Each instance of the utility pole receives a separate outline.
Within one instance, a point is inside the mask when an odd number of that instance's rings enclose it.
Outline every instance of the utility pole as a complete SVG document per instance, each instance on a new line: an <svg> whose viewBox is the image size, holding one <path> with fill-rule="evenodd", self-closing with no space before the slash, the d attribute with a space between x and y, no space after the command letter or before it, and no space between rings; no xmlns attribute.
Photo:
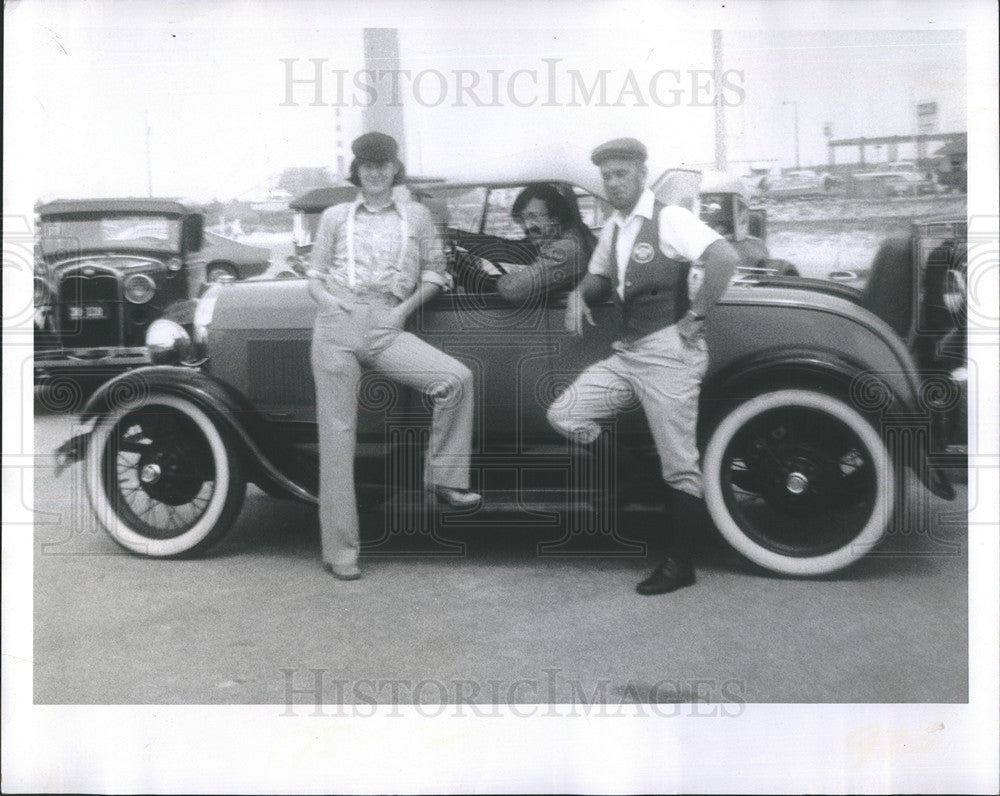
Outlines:
<svg viewBox="0 0 1000 796"><path fill-rule="evenodd" d="M717 29L712 31L714 80L716 89L714 118L715 122L715 168L723 172L728 169L727 158L725 122L723 96L721 89L723 72L723 52L722 31Z"/></svg>
<svg viewBox="0 0 1000 796"><path fill-rule="evenodd" d="M151 158L151 130L149 122L149 113L147 108L144 112L145 138L145 151L147 179L147 196L153 197Z"/></svg>
<svg viewBox="0 0 1000 796"><path fill-rule="evenodd" d="M798 101L783 101L782 105L791 105L793 108L794 134L795 150L795 166L797 170L800 169L799 129Z"/></svg>

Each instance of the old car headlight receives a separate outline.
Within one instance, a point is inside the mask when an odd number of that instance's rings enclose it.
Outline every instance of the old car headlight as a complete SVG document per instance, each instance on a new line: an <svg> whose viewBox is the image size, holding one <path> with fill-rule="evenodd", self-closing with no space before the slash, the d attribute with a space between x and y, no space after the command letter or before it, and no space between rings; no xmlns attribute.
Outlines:
<svg viewBox="0 0 1000 796"><path fill-rule="evenodd" d="M191 361L193 357L194 348L190 337L185 329L179 324L171 320L161 318L151 322L146 334L146 344L148 348L150 357L154 364L179 364Z"/></svg>
<svg viewBox="0 0 1000 796"><path fill-rule="evenodd" d="M166 266L168 270L172 272L176 272L181 270L183 264L180 259L175 257L170 259L166 262Z"/></svg>
<svg viewBox="0 0 1000 796"><path fill-rule="evenodd" d="M124 296L130 303L141 304L149 302L155 294L156 288L155 283L152 278L144 274L133 274L125 279L123 287Z"/></svg>
<svg viewBox="0 0 1000 796"><path fill-rule="evenodd" d="M45 306L49 303L51 292L49 286L44 279L36 276L34 279L33 302L36 308Z"/></svg>

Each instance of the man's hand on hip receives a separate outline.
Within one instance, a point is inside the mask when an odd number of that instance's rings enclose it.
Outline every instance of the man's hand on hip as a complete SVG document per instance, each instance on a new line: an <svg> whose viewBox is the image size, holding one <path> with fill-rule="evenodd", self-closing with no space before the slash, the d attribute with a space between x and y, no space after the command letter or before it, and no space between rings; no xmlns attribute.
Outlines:
<svg viewBox="0 0 1000 796"><path fill-rule="evenodd" d="M694 346L696 341L704 335L704 318L698 318L688 312L681 320L677 322L677 328L678 334L684 344L690 347Z"/></svg>

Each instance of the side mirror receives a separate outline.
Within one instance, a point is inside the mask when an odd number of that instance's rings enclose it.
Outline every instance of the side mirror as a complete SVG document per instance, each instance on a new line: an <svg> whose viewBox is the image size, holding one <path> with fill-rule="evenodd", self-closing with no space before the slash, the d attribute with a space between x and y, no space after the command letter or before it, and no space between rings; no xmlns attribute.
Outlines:
<svg viewBox="0 0 1000 796"><path fill-rule="evenodd" d="M182 248L185 253L190 254L198 252L201 249L203 241L203 230L204 220L202 214L192 214L184 217L182 224Z"/></svg>

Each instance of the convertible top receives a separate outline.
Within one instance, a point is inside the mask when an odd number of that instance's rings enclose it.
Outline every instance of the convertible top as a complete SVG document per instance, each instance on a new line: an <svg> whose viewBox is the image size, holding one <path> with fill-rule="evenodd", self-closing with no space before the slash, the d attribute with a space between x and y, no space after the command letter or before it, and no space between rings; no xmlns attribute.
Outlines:
<svg viewBox="0 0 1000 796"><path fill-rule="evenodd" d="M289 206L292 210L311 211L320 211L337 204L354 200L357 194L358 188L353 185L338 186L317 188L311 189L293 199Z"/></svg>
<svg viewBox="0 0 1000 796"><path fill-rule="evenodd" d="M520 185L535 182L562 182L576 185L597 196L604 198L605 192L598 168L590 162L590 149L566 144L548 144L493 158L471 161L449 171L445 177L449 187L463 184Z"/></svg>
<svg viewBox="0 0 1000 796"><path fill-rule="evenodd" d="M177 199L147 198L133 198L85 199L58 199L40 206L37 213L41 216L88 213L123 212L179 214L200 213L202 208L196 204Z"/></svg>

